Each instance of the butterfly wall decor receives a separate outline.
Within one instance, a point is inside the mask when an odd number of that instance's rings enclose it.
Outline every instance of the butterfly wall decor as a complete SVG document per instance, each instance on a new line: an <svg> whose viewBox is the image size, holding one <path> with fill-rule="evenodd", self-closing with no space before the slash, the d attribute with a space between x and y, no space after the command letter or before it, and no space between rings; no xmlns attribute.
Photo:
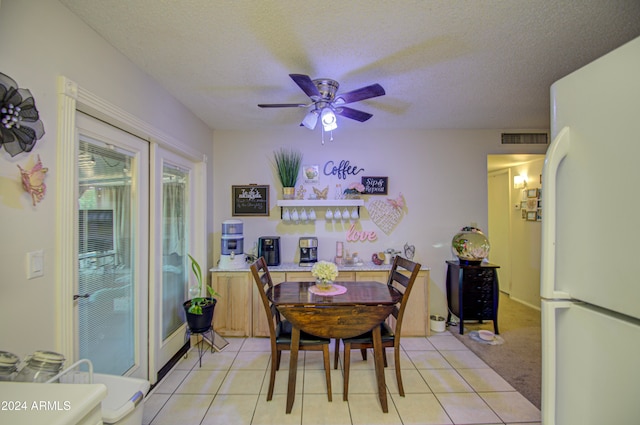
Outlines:
<svg viewBox="0 0 640 425"><path fill-rule="evenodd" d="M327 199L329 186L322 190L320 190L315 187L313 187L314 194L315 194L317 199L321 200L325 200Z"/></svg>
<svg viewBox="0 0 640 425"><path fill-rule="evenodd" d="M22 185L25 191L31 195L33 207L42 200L46 193L46 186L44 181L48 168L43 167L43 165L38 154L36 163L31 170L24 169L18 165L21 175Z"/></svg>

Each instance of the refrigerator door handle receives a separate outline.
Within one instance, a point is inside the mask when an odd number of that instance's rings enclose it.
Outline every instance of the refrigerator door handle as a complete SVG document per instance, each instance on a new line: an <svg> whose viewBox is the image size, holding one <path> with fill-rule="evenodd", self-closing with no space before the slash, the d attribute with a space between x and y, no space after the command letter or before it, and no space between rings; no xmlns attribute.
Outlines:
<svg viewBox="0 0 640 425"><path fill-rule="evenodd" d="M555 287L556 245L556 227L557 213L556 206L557 172L561 162L568 154L570 146L570 127L564 127L558 134L551 144L544 162L542 178L544 183L544 189L542 195L542 199L545 210L545 216L542 222L542 246L546 248L542 250L541 267L541 297L549 299L567 299L571 298L569 293L561 291L556 291Z"/></svg>
<svg viewBox="0 0 640 425"><path fill-rule="evenodd" d="M557 356L556 347L557 349L556 332L557 320L556 311L560 309L566 309L571 307L573 303L568 301L541 302L542 352L546 354L542 356L542 394L541 403L542 423L546 425L555 425L556 402Z"/></svg>

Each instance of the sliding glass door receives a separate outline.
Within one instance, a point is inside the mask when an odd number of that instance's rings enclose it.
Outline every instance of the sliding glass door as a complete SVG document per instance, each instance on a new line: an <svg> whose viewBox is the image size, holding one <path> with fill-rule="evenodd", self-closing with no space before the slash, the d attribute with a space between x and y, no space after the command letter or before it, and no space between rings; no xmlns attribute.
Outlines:
<svg viewBox="0 0 640 425"><path fill-rule="evenodd" d="M78 281L77 292L74 296L77 307L77 357L91 359L95 372L119 375L147 376L148 229L148 168L149 148L147 143L127 133L78 113L79 138L77 162L78 184L78 240L77 247Z"/></svg>

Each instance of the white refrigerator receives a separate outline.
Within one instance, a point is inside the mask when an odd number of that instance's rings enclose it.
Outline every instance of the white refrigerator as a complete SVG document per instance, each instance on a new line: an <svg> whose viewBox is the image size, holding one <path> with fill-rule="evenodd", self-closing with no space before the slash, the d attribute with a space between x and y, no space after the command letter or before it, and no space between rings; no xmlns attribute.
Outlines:
<svg viewBox="0 0 640 425"><path fill-rule="evenodd" d="M544 425L640 424L640 38L637 38L554 83L551 88L551 131L553 140L547 152L542 177L542 254L541 277L542 351L542 417Z"/></svg>

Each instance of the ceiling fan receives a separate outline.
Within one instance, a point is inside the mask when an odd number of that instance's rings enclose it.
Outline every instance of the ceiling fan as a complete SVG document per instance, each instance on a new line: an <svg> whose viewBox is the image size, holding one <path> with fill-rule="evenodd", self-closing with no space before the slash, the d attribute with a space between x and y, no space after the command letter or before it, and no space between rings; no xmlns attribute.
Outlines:
<svg viewBox="0 0 640 425"><path fill-rule="evenodd" d="M277 108L294 107L311 108L302 121L300 125L313 130L317 123L319 116L326 132L337 128L337 115L363 122L371 118L372 114L351 108L343 105L379 96L385 95L385 91L381 85L375 84L345 93L338 94L339 83L335 80L323 78L312 80L309 76L301 74L288 74L293 80L311 99L311 103L273 104L257 104L262 108Z"/></svg>

